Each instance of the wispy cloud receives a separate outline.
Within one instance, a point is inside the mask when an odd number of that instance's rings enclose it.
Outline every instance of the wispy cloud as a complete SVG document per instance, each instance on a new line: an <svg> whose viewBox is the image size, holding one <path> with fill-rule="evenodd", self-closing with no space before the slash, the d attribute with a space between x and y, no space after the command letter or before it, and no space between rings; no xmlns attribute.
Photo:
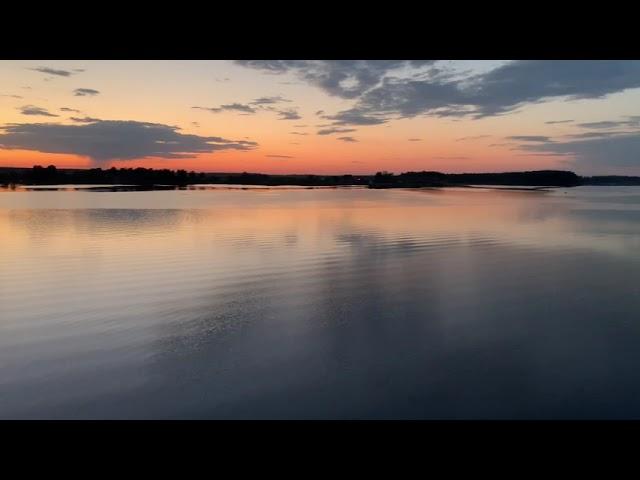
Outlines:
<svg viewBox="0 0 640 480"><path fill-rule="evenodd" d="M350 143L358 142L358 140L350 136L346 136L342 137L338 137L337 140L339 140Z"/></svg>
<svg viewBox="0 0 640 480"><path fill-rule="evenodd" d="M302 118L295 109L286 109L288 110L284 110L278 111L279 119L280 120L298 120Z"/></svg>
<svg viewBox="0 0 640 480"><path fill-rule="evenodd" d="M457 142L464 141L481 139L483 138L487 138L491 137L491 135L485 134L481 135L471 136L461 137L454 140Z"/></svg>
<svg viewBox="0 0 640 480"><path fill-rule="evenodd" d="M50 113L47 109L31 105L27 105L19 108L20 112L24 115L43 116L53 117L57 117L60 115Z"/></svg>
<svg viewBox="0 0 640 480"><path fill-rule="evenodd" d="M68 77L75 74L81 72L77 70L72 70L56 69L48 67L40 66L42 67L30 68L31 70L50 75Z"/></svg>
<svg viewBox="0 0 640 480"><path fill-rule="evenodd" d="M100 93L98 90L87 88L78 88L74 90L74 95L77 96L94 96L99 94Z"/></svg>
<svg viewBox="0 0 640 480"><path fill-rule="evenodd" d="M247 114L252 114L256 113L256 109L247 104L234 103L230 104L225 104L218 107L205 107L195 106L191 108L198 109L208 111L214 113L219 113L227 111L235 112L239 112Z"/></svg>
<svg viewBox="0 0 640 480"><path fill-rule="evenodd" d="M571 119L570 119L566 120L560 120L546 121L545 124L558 124L571 123L575 121Z"/></svg>
<svg viewBox="0 0 640 480"><path fill-rule="evenodd" d="M261 97L256 99L251 102L251 104L258 105L267 105L281 103L286 102L290 102L292 101L287 99L280 96L272 96L270 97Z"/></svg>
<svg viewBox="0 0 640 480"><path fill-rule="evenodd" d="M533 135L517 135L513 136L510 136L506 137L506 139L518 141L533 142L549 142L550 140L551 139L547 136Z"/></svg>
<svg viewBox="0 0 640 480"><path fill-rule="evenodd" d="M266 155L266 157L273 158L287 158L285 159L295 158L295 157L287 155L279 155L269 154L271 155Z"/></svg>
<svg viewBox="0 0 640 480"><path fill-rule="evenodd" d="M85 116L87 117L70 117L70 121L71 120L77 123L90 123L103 121L101 119Z"/></svg>
<svg viewBox="0 0 640 480"><path fill-rule="evenodd" d="M357 129L343 128L325 128L327 129L322 129L317 132L318 135L330 135L336 133L344 133L355 132L356 130Z"/></svg>

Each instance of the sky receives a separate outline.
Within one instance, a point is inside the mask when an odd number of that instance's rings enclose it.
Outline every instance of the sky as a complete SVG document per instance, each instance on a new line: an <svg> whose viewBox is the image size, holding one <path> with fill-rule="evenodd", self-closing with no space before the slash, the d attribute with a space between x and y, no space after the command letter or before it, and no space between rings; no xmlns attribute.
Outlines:
<svg viewBox="0 0 640 480"><path fill-rule="evenodd" d="M614 60L575 61L319 60L115 61L29 61L0 61L0 166L30 167L36 164L70 168L149 167L215 172L370 174L384 170L392 172L435 170L445 172L488 172L551 169L571 170L582 175L615 174L640 176L640 61Z"/></svg>

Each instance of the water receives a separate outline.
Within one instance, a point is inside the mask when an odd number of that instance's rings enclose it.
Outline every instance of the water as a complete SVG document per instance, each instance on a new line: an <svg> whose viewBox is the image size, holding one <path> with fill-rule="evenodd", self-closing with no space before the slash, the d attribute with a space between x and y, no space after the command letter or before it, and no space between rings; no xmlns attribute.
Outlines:
<svg viewBox="0 0 640 480"><path fill-rule="evenodd" d="M640 187L581 187L548 191L307 189L276 188L114 192L88 191L0 191L0 418L158 418L447 419L640 418Z"/></svg>

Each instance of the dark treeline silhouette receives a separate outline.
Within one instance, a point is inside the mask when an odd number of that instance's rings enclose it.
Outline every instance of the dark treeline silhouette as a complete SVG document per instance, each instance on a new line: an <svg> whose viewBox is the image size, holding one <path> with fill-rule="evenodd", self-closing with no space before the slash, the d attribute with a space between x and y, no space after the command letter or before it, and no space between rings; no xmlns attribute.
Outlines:
<svg viewBox="0 0 640 480"><path fill-rule="evenodd" d="M640 185L640 177L634 176L615 176L612 175L608 176L602 176L582 177L584 185L614 186L626 186L633 185L637 186Z"/></svg>
<svg viewBox="0 0 640 480"><path fill-rule="evenodd" d="M143 168L125 168L59 169L51 165L47 167L35 166L31 169L25 168L0 168L0 185L7 185L15 184L36 185L83 184L132 185L168 185L177 186L201 184L233 184L274 186L279 185L330 186L349 185L367 185L371 177L367 176L339 175L335 176L307 175L273 175L250 173L197 173L193 171L162 169L158 170Z"/></svg>
<svg viewBox="0 0 640 480"><path fill-rule="evenodd" d="M396 175L386 172L378 172L373 178L371 184L372 188L429 187L460 186L467 185L501 185L524 186L577 186L583 184L582 178L570 171L541 170L541 171L514 172L496 173L475 173L447 174L432 171L408 172Z"/></svg>
<svg viewBox="0 0 640 480"><path fill-rule="evenodd" d="M198 173L193 171L164 169L128 168L57 169L53 164L45 167L37 165L32 168L0 168L0 185L46 185L77 184L134 185L150 187L157 186L181 186L203 184L231 184L272 186L283 185L318 186L336 186L359 185L374 188L406 188L481 185L538 186L557 186L568 187L582 185L640 185L640 177L620 176L603 176L581 177L570 171L545 170L520 172L447 174L434 171L406 172L397 175L387 172L378 172L374 176L358 175L274 175L251 173Z"/></svg>

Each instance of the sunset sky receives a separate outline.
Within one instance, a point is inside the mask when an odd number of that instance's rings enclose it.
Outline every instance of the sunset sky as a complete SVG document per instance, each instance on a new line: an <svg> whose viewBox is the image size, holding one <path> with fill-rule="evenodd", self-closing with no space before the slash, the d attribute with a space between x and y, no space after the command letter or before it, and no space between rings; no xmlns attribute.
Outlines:
<svg viewBox="0 0 640 480"><path fill-rule="evenodd" d="M56 165L60 167L149 167L218 172L369 174L381 171L436 170L446 172L512 171L550 168L572 170L580 174L640 174L640 61L423 61L376 60L120 61L48 61L0 61L0 166Z"/></svg>

